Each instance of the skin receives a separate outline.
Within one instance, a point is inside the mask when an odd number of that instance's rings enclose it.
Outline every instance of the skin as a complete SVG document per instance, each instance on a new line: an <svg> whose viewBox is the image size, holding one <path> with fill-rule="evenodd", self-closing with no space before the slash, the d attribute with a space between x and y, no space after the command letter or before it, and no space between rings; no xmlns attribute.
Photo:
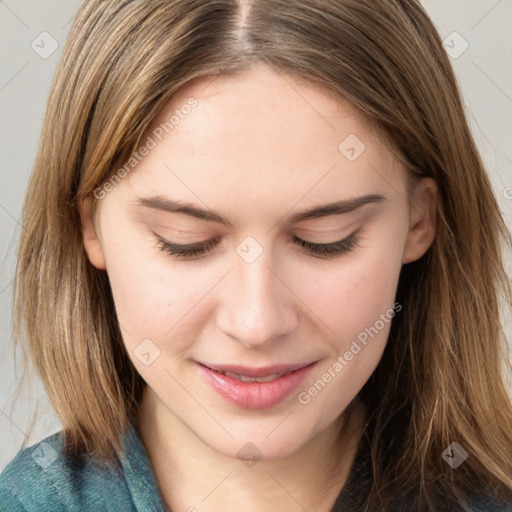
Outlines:
<svg viewBox="0 0 512 512"><path fill-rule="evenodd" d="M126 348L134 365L147 383L138 424L164 499L171 510L223 511L261 511L330 510L347 477L364 423L364 411L357 407L347 431L339 471L333 475L332 468L337 427L347 407L376 368L386 344L391 323L386 324L308 404L299 403L296 391L276 406L263 410L245 410L226 401L199 376L195 361L263 367L273 364L319 361L299 391L307 390L349 349L353 340L393 307L401 266L422 257L434 240L437 187L430 177L419 182L409 205L406 188L408 171L352 106L301 80L258 66L240 75L195 81L175 95L151 125L142 140L193 96L199 103L114 189L105 195L93 220L87 200L81 207L84 245L92 265L108 273ZM214 222L135 205L136 198L157 194L221 213L233 222L233 229ZM286 216L313 207L368 194L382 194L386 200L345 213L288 224ZM330 243L347 237L359 227L358 242L352 251L332 258L316 258L290 238L291 234L313 243ZM169 241L185 244L218 238L221 242L209 253L190 260L179 259L159 249L154 232ZM337 147L349 134L355 134L367 147L356 160L350 162ZM253 263L246 263L235 250L250 235L264 251ZM161 353L148 367L133 353L144 338L151 340ZM256 446L262 457L252 468L243 464L236 454L248 442ZM320 490L330 476L328 490Z"/></svg>

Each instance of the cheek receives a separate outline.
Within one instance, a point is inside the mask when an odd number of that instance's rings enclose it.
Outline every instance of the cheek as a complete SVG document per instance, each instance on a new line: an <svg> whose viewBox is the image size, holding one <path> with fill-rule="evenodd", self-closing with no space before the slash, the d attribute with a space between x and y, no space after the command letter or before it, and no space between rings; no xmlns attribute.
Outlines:
<svg viewBox="0 0 512 512"><path fill-rule="evenodd" d="M124 237L119 230L110 240L105 252L107 270L121 331L128 349L132 350L144 339L149 338L158 346L163 346L164 340L178 351L194 333L190 330L200 329L200 320L201 308L196 307L207 290L214 285L214 277L210 280L205 272L194 271L195 266L180 262L171 264L165 253L155 247L156 242L146 236L129 235L125 229ZM184 337L184 331L189 335Z"/></svg>
<svg viewBox="0 0 512 512"><path fill-rule="evenodd" d="M402 264L403 245L406 236L398 229L386 235L379 234L377 229L374 236L368 235L362 240L354 252L316 267L308 267L295 282L302 283L302 290L297 292L323 323L322 329L328 328L329 335L342 342L357 336L365 328L371 326L393 305Z"/></svg>
<svg viewBox="0 0 512 512"><path fill-rule="evenodd" d="M335 418L350 402L362 388L379 363L386 345L392 321L399 314L403 307L395 302L397 284L402 266L402 249L405 239L396 234L378 241L375 237L358 256L354 255L343 263L311 293L310 299L315 306L315 310L329 328L325 340L328 344L324 346L328 356L307 388L303 388L297 397L300 404L307 406L312 415L327 424ZM335 283L330 279L333 275Z"/></svg>

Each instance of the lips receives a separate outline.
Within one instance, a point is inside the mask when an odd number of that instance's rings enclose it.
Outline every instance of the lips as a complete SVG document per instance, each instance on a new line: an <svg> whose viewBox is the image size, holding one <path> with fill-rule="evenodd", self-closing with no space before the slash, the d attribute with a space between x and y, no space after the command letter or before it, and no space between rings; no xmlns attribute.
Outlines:
<svg viewBox="0 0 512 512"><path fill-rule="evenodd" d="M230 402L246 409L263 409L275 406L287 397L302 383L313 367L318 361L313 362L290 365L277 365L257 368L232 365L219 365L198 363L197 366L201 374L214 390Z"/></svg>

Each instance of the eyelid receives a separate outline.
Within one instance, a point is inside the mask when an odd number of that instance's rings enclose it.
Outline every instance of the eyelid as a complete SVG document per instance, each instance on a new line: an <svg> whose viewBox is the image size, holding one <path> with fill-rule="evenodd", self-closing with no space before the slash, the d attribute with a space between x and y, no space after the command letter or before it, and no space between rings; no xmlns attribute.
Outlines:
<svg viewBox="0 0 512 512"><path fill-rule="evenodd" d="M340 236L336 233L346 232L352 229L354 225L361 222L361 217L354 217L350 222L344 222L340 228L339 220L334 219L329 222L327 217L319 220L314 219L307 221L302 221L313 225L307 226L302 226L298 225L295 227L295 231L307 233L311 233L307 236L314 236L318 234L323 235L325 234L335 236ZM351 212L343 215L345 216L344 220L349 217L351 213L357 213L355 212ZM321 222L320 226L316 227L314 225L315 222Z"/></svg>
<svg viewBox="0 0 512 512"><path fill-rule="evenodd" d="M200 248L207 245L214 244L218 241L219 237L218 236L208 239L190 243L180 243L169 240L162 237L156 233L152 232L160 242L168 244L174 246L182 248L183 250L190 249Z"/></svg>
<svg viewBox="0 0 512 512"><path fill-rule="evenodd" d="M207 245L215 244L218 240L219 236L208 239L190 243L182 243L174 242L170 240L164 238L157 234L158 233L152 232L160 242L179 247L184 250L191 249L200 248ZM329 242L312 242L307 240L303 240L302 238L295 235L290 235L290 240L295 241L303 242L303 243L315 246L329 246L352 238L358 235L360 229L356 229L345 237Z"/></svg>
<svg viewBox="0 0 512 512"><path fill-rule="evenodd" d="M332 242L320 244L306 241L292 235L292 241L304 248L309 255L316 258L325 259L334 259L352 252L355 247L359 245L359 234L362 228L360 227L346 237ZM190 261L204 256L207 257L218 244L218 237L216 238L191 244L178 244L164 239L155 233L157 240L157 245L161 250L169 253L172 257L186 261Z"/></svg>

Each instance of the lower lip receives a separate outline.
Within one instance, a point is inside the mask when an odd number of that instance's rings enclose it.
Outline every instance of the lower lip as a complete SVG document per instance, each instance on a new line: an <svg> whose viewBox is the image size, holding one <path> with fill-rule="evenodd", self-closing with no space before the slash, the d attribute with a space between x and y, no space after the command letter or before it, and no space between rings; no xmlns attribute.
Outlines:
<svg viewBox="0 0 512 512"><path fill-rule="evenodd" d="M287 375L268 382L244 382L227 376L210 369L198 363L198 366L203 375L213 388L222 396L229 401L245 409L264 409L272 407L284 400L291 393L300 386L311 370L316 362L290 373Z"/></svg>

